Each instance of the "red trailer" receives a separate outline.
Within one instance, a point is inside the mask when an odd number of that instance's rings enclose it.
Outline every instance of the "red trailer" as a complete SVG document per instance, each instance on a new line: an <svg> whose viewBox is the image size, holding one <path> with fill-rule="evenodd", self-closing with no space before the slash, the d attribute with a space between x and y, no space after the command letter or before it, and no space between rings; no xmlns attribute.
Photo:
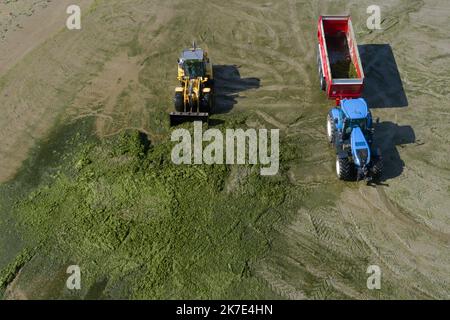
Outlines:
<svg viewBox="0 0 450 320"><path fill-rule="evenodd" d="M318 64L320 81L322 90L326 91L329 99L336 99L338 103L340 99L358 98L361 96L364 84L364 74L355 37L350 16L320 16L318 26L318 47L317 60Z"/></svg>

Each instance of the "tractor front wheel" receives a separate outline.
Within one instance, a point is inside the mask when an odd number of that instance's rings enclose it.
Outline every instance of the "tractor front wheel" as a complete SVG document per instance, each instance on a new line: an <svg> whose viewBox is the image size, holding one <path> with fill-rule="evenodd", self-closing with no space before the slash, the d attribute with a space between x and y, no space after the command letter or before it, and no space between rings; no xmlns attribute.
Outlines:
<svg viewBox="0 0 450 320"><path fill-rule="evenodd" d="M352 180L354 171L354 166L348 158L341 158L338 156L336 160L336 171L337 175L340 180L348 181Z"/></svg>
<svg viewBox="0 0 450 320"><path fill-rule="evenodd" d="M336 129L334 120L331 115L332 114L328 114L327 119L327 135L329 143L333 143L335 141Z"/></svg>

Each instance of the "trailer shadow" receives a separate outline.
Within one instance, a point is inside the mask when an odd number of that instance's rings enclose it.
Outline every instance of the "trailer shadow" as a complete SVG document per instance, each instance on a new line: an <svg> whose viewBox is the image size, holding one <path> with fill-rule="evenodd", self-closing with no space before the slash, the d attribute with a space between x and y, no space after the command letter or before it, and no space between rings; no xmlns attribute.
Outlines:
<svg viewBox="0 0 450 320"><path fill-rule="evenodd" d="M375 147L380 147L383 158L383 174L381 182L386 182L386 181L400 176L403 172L405 165L404 161L402 160L398 151L398 148L402 148L406 145L416 143L416 138L415 133L412 127L408 125L404 126L400 126L395 123L388 121L384 122L381 122L375 125L375 136L374 134Z"/></svg>
<svg viewBox="0 0 450 320"><path fill-rule="evenodd" d="M371 44L367 45L359 45L358 47L365 75L365 84L363 92L363 96L366 100L371 108L396 108L408 106L408 100L406 96L401 78L391 46L388 44Z"/></svg>
<svg viewBox="0 0 450 320"><path fill-rule="evenodd" d="M256 89L260 87L260 79L256 78L241 78L238 66L234 65L213 65L215 93L215 105L213 113L218 114L229 113L237 102L237 99L240 92L252 89Z"/></svg>

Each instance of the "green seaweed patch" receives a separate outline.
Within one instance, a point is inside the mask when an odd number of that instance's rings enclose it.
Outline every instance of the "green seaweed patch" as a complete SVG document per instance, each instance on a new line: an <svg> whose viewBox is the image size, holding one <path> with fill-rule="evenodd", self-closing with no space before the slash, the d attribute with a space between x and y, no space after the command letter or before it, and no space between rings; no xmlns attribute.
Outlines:
<svg viewBox="0 0 450 320"><path fill-rule="evenodd" d="M332 74L333 78L338 79L353 79L358 78L358 74L355 66L351 60L349 61L345 60L341 60L336 62L331 66Z"/></svg>
<svg viewBox="0 0 450 320"><path fill-rule="evenodd" d="M0 291L4 291L7 287L16 277L24 265L32 259L33 255L32 251L28 249L23 249L21 253L16 257L14 261L7 266L7 267L0 271Z"/></svg>
<svg viewBox="0 0 450 320"><path fill-rule="evenodd" d="M81 265L84 283L80 296L91 296L93 291L98 296L118 298L125 297L144 299L187 298L272 298L276 296L253 272L255 264L268 253L271 247L272 228L291 210L292 201L286 202L286 196L291 197L290 185L283 172L276 178L261 177L256 166L243 166L244 175L235 182L229 180L232 167L225 165L174 165L171 160L172 142L167 140L154 146L145 134L136 130L128 130L116 136L79 145L62 163L52 181L45 180L30 193L16 201L13 210L19 221L19 226L30 243L42 243L40 254L46 255L50 261L70 262ZM31 260L26 272L39 272ZM233 124L237 126L246 120L239 116ZM239 188L226 188L231 183L237 183ZM97 279L103 279L100 287Z"/></svg>

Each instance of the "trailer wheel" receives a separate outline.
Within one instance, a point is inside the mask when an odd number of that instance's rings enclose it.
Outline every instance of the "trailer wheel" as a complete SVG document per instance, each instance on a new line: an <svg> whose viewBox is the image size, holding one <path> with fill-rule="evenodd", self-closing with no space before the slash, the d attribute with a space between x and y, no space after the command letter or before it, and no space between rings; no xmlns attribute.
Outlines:
<svg viewBox="0 0 450 320"><path fill-rule="evenodd" d="M325 78L321 75L320 80L320 86L322 91L326 91L326 82Z"/></svg>
<svg viewBox="0 0 450 320"><path fill-rule="evenodd" d="M327 135L329 143L334 143L336 134L336 129L334 121L331 115L332 114L328 114L327 119Z"/></svg>
<svg viewBox="0 0 450 320"><path fill-rule="evenodd" d="M336 162L336 171L337 175L340 180L348 181L352 180L352 179L354 175L354 166L348 158L341 158L337 155Z"/></svg>
<svg viewBox="0 0 450 320"><path fill-rule="evenodd" d="M176 111L178 112L182 112L184 111L184 107L183 94L179 92L176 92L174 98L174 106Z"/></svg>
<svg viewBox="0 0 450 320"><path fill-rule="evenodd" d="M318 44L317 55L317 59L318 71L320 83L320 87L322 91L326 91L326 83L325 78L323 74L323 71L320 56L320 47Z"/></svg>

